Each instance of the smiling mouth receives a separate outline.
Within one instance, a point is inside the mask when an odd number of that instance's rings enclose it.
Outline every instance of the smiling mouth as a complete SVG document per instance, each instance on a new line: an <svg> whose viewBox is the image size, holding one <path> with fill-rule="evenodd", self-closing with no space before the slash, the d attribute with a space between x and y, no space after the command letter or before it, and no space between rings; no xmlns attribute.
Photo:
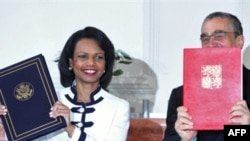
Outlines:
<svg viewBox="0 0 250 141"><path fill-rule="evenodd" d="M97 72L94 70L86 70L83 72L93 74Z"/></svg>

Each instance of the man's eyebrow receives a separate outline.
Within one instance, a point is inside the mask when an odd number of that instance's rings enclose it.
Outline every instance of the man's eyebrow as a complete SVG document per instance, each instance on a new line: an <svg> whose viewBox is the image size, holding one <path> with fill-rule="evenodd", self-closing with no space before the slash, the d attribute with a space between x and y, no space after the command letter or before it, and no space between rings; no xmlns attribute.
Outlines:
<svg viewBox="0 0 250 141"><path fill-rule="evenodd" d="M224 30L218 29L219 30L216 30L212 33L224 32Z"/></svg>
<svg viewBox="0 0 250 141"><path fill-rule="evenodd" d="M200 37L208 36L208 34L207 33L204 33L200 34Z"/></svg>
<svg viewBox="0 0 250 141"><path fill-rule="evenodd" d="M223 31L225 30L220 29L216 29L218 30L213 31L211 35L215 33L225 32ZM205 33L203 33L199 36L208 36L210 34Z"/></svg>

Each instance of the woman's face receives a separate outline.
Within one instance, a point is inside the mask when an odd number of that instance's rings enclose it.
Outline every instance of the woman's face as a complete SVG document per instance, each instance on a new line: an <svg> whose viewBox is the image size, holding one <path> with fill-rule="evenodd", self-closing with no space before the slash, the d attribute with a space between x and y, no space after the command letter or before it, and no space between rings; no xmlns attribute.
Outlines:
<svg viewBox="0 0 250 141"><path fill-rule="evenodd" d="M73 58L69 60L70 64L70 65L73 69L77 83L82 83L99 85L99 80L105 71L105 55L104 51L100 48L96 41L92 39L85 38L80 40L79 40L76 45L73 55Z"/></svg>

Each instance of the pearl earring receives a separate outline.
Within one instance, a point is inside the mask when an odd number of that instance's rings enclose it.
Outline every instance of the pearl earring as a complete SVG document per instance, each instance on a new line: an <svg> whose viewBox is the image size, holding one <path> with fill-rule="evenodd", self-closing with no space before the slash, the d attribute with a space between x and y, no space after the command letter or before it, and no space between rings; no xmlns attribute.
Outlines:
<svg viewBox="0 0 250 141"><path fill-rule="evenodd" d="M67 68L71 71L72 69L72 67Z"/></svg>

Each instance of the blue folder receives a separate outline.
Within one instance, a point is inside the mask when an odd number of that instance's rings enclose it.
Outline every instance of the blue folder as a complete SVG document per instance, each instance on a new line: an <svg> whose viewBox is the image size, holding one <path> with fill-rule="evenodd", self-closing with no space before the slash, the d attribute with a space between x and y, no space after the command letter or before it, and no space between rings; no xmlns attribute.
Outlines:
<svg viewBox="0 0 250 141"><path fill-rule="evenodd" d="M49 117L50 109L54 103L58 100L52 80L46 64L45 57L41 54L37 55L12 65L0 70L0 102L7 107L8 111L7 115L1 117L2 121L7 137L9 141L25 141L37 138L67 126L65 120L61 117L54 119Z"/></svg>

